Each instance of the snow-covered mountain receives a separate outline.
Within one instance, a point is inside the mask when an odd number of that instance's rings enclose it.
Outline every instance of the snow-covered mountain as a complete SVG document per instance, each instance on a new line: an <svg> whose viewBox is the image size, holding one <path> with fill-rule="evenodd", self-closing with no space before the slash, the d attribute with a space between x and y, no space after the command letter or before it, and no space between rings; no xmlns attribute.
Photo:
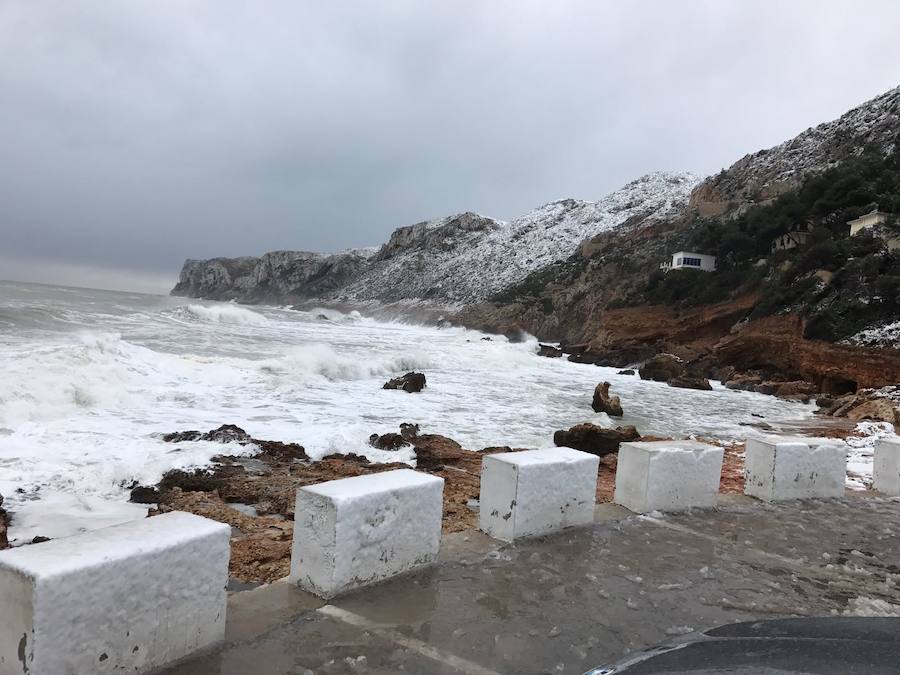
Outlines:
<svg viewBox="0 0 900 675"><path fill-rule="evenodd" d="M866 149L875 150L886 157L894 151L900 129L900 87L896 87L850 110L837 119L810 128L793 138L773 147L748 154L720 173L705 180L692 196L691 203L703 216L718 215L748 204L760 203L797 188L806 176L824 171L851 157L858 156Z"/></svg>
<svg viewBox="0 0 900 675"><path fill-rule="evenodd" d="M352 302L422 300L450 306L482 301L498 291L525 278L530 273L573 254L581 242L606 231L635 228L676 217L686 208L691 191L700 180L690 173L657 172L638 179L596 202L568 199L549 203L507 223L469 212L397 229L378 251L366 250L330 255L295 252L272 252L259 258L187 260L173 294L248 301L286 302L312 298Z"/></svg>

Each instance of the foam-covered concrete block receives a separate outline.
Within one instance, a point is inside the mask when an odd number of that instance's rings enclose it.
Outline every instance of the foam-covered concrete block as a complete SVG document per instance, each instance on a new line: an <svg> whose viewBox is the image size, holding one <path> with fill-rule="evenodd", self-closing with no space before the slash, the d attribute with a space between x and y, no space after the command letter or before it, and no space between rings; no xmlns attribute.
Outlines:
<svg viewBox="0 0 900 675"><path fill-rule="evenodd" d="M745 494L767 501L810 498L835 498L844 496L847 448L843 441L827 439L785 440L777 437L748 439L745 452Z"/></svg>
<svg viewBox="0 0 900 675"><path fill-rule="evenodd" d="M873 486L876 490L884 494L894 496L900 496L900 439L881 439L876 442L874 451Z"/></svg>
<svg viewBox="0 0 900 675"><path fill-rule="evenodd" d="M677 511L695 507L712 507L716 505L724 452L722 448L694 441L657 441L653 442L626 442L621 444L618 456L614 501L634 512L645 513L656 510L665 511Z"/></svg>
<svg viewBox="0 0 900 675"><path fill-rule="evenodd" d="M547 449L487 455L483 458L480 493L480 529L493 537L506 541L512 541L520 537L544 534L572 526L590 524L593 519L599 458L591 454L564 447L556 447Z"/></svg>
<svg viewBox="0 0 900 675"><path fill-rule="evenodd" d="M0 675L96 675L110 673L145 673L223 640L226 614L230 526L190 514L176 512L0 552Z"/></svg>
<svg viewBox="0 0 900 675"><path fill-rule="evenodd" d="M290 580L312 593L327 598L436 562L441 537L444 479L408 469L392 471L331 481L297 489Z"/></svg>

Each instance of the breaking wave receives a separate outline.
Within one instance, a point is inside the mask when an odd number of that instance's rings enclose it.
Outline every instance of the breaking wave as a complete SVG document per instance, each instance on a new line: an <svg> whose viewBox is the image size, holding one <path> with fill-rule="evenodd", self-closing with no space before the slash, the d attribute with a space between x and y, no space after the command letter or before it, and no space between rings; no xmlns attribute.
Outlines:
<svg viewBox="0 0 900 675"><path fill-rule="evenodd" d="M173 313L178 317L186 320L203 321L213 323L252 326L264 326L270 323L268 318L259 313L238 305L223 303L209 306L204 305L192 304L176 308Z"/></svg>
<svg viewBox="0 0 900 675"><path fill-rule="evenodd" d="M403 354L396 356L367 356L362 358L358 355L340 353L331 345L315 343L289 348L283 356L262 362L259 370L270 375L305 380L312 376L319 376L332 381L353 380L379 376L395 375L412 370L429 368L430 362L426 354Z"/></svg>

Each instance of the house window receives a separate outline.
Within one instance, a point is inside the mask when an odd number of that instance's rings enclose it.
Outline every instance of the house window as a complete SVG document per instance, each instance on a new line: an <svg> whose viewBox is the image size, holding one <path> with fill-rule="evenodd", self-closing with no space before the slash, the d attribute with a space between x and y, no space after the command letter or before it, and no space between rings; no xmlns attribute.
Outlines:
<svg viewBox="0 0 900 675"><path fill-rule="evenodd" d="M683 258L677 258L675 263L677 267L682 265Z"/></svg>
<svg viewBox="0 0 900 675"><path fill-rule="evenodd" d="M687 266L701 267L701 258L685 257L683 260L683 264Z"/></svg>

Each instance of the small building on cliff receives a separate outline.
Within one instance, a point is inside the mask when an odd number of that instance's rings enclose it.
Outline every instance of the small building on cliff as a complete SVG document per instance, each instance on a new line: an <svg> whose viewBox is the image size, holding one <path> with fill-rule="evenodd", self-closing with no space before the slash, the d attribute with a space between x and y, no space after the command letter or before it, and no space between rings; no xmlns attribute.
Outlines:
<svg viewBox="0 0 900 675"><path fill-rule="evenodd" d="M661 263L660 269L666 272L677 269L690 269L704 271L714 271L716 268L716 257L710 255L686 251L680 251L672 254L672 260Z"/></svg>
<svg viewBox="0 0 900 675"><path fill-rule="evenodd" d="M877 226L885 224L890 214L879 211L877 208L869 213L847 222L850 227L850 236L855 236L863 231L872 230Z"/></svg>

